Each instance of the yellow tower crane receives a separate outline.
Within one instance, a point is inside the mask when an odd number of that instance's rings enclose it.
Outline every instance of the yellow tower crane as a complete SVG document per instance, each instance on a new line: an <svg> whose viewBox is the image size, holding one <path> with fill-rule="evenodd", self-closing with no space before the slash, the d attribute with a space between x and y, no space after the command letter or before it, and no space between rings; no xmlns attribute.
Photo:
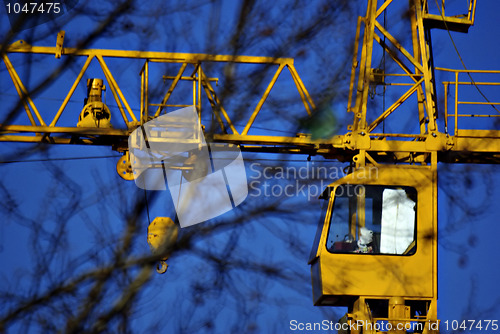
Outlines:
<svg viewBox="0 0 500 334"><path fill-rule="evenodd" d="M175 107L195 106L200 122L202 114L212 116L219 128L204 139L210 143L231 143L245 151L315 155L350 162L350 174L329 185L322 194L325 205L309 261L311 267L314 304L324 306L347 306L348 312L339 324L344 333L381 333L379 325L383 322L390 327L389 333L406 333L409 324L417 325L416 333L438 333L437 302L437 163L500 163L500 132L491 121L490 127L467 129L459 127L466 118L482 119L499 116L495 103L463 101L459 99L460 86L499 85L493 81L475 82L466 78L472 70L455 70L433 67L431 29L465 32L474 24L476 0L468 0L463 15L449 16L445 11L445 0L433 7L427 0L409 0L407 26L412 48L399 41L382 20L394 7L402 6L401 2L368 0L366 15L358 18L347 109L354 116L347 133L327 139L314 139L305 133L294 136L250 135L254 123L281 73L288 70L304 105L304 116L312 114L316 108L291 59L281 58L112 50L85 50L63 47L64 32L59 33L56 47L36 47L20 41L6 47L2 58L20 98L19 103L25 110L29 124L0 124L0 141L61 144L104 145L124 154L117 165L117 173L126 180L134 180L134 175L130 160L128 138L133 131ZM58 110L48 119L39 111L9 58L12 53L36 53L60 58L83 57L85 61ZM217 79L206 75L207 63L264 64L276 70L242 130L237 131L232 113L224 108L213 84ZM108 65L110 58L135 59L144 62L140 72L141 88L141 101L139 113L134 112ZM92 62L97 62L106 80L92 79L88 81L88 99L80 115L78 126L62 125L60 119L67 112L69 101ZM160 101L150 101L151 72L161 63L175 64L179 71L173 76L163 78L171 83ZM159 217L150 228L148 240L154 251L167 252L162 240L174 240L177 232L172 229L173 221ZM171 103L171 97L181 81L192 82L192 102L184 106ZM439 128L436 70L452 76L452 80L442 83L445 94L443 110L444 128ZM418 130L413 133L386 130L385 123L402 115L412 118ZM117 104L123 128L117 129L110 126L111 112L100 96L105 89L111 92ZM370 105L369 98L377 95L376 90L391 91L389 106L380 111ZM392 66L375 67L375 58L383 56ZM211 110L201 110L203 93L211 104ZM400 107L416 100L415 112ZM189 169L192 163L189 156L179 168ZM484 113L483 105L492 105L494 114ZM447 92L454 92L454 102L448 103ZM478 108L468 114L464 106ZM481 71L493 77L498 71ZM158 136L157 141L172 140Z"/></svg>

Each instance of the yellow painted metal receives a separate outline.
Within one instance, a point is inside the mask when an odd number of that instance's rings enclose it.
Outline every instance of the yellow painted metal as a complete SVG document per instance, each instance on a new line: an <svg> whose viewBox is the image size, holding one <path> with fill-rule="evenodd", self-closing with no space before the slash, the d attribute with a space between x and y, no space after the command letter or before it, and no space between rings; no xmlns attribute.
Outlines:
<svg viewBox="0 0 500 334"><path fill-rule="evenodd" d="M423 88L419 85L417 89L418 109L419 123L420 133L422 134L426 133L426 117L425 94ZM418 41L418 34L416 30L412 28L412 37L413 55L415 59L421 59L421 54ZM417 27L417 21L415 15L410 15L411 27ZM417 67L414 68L415 75L421 75L421 73ZM418 78L413 76L411 77L414 81Z"/></svg>
<svg viewBox="0 0 500 334"><path fill-rule="evenodd" d="M201 87L202 89L201 80L201 66L196 67L197 77L197 82L198 86L197 87L196 86L198 95L195 98L195 86L194 86L196 82L193 79L193 105L197 105L197 111L199 116L200 124L201 124L202 101L201 94L202 92ZM210 77L208 81L210 82ZM197 103L194 102L198 101L197 102ZM217 80L216 83L218 82Z"/></svg>
<svg viewBox="0 0 500 334"><path fill-rule="evenodd" d="M291 74L295 84L301 97L303 103L309 116L311 115L313 111L316 107L310 95L301 79L296 70L293 64L287 64L287 66Z"/></svg>
<svg viewBox="0 0 500 334"><path fill-rule="evenodd" d="M257 105L245 127L243 131L242 130L242 135L244 135L248 134L248 132L258 114L267 98L268 97L270 92L277 80L282 71L285 66L284 64L280 64L279 68L278 69L275 73L271 81L265 91L263 96Z"/></svg>
<svg viewBox="0 0 500 334"><path fill-rule="evenodd" d="M34 113L38 120L40 125L44 126L46 125L40 114L37 109L32 100L26 88L23 84L19 76L15 70L7 55L2 55L5 64L9 74L10 75L16 89L20 98L33 126L35 124L34 120L28 105L32 108Z"/></svg>
<svg viewBox="0 0 500 334"><path fill-rule="evenodd" d="M359 100L359 104L357 103L358 110L355 111L355 117L359 118L359 127L352 128L355 130L361 129L362 130L366 129L366 119L369 81L371 70L371 65L373 49L373 38L375 31L376 13L375 13L377 6L377 0L368 0L367 13L365 20L365 39L363 44L363 48L360 72L360 76L358 81L362 82L363 88L361 91L361 96Z"/></svg>
<svg viewBox="0 0 500 334"><path fill-rule="evenodd" d="M444 119L445 127L445 133L448 133L448 116L449 118L448 109L448 100L446 97L444 100L444 111L445 115ZM444 96L447 97L448 95L448 91L449 83L445 83L447 82L443 83Z"/></svg>
<svg viewBox="0 0 500 334"><path fill-rule="evenodd" d="M365 21L363 17L358 17L357 21L357 25L355 37L355 41L353 51L352 65L351 70L350 83L349 87L354 87L355 83L356 70L358 67L358 60L357 60L359 44L360 31L361 27L361 23ZM347 104L347 112L351 112L353 111L352 107L353 89L349 89L349 92Z"/></svg>
<svg viewBox="0 0 500 334"><path fill-rule="evenodd" d="M354 112L354 118L347 134L342 137L344 147L359 153L352 155L356 168L352 174L330 185L331 197L320 234L319 243L311 261L314 301L316 305L342 305L354 310L349 314L349 321L366 321L374 325L377 320L385 320L394 325L408 325L412 320L421 323L428 321L437 324L436 302L437 298L437 202L437 161L457 162L448 152L473 152L480 157L463 160L471 163L495 158L500 163L500 132L493 129L477 130L463 130L458 128L457 117L476 116L474 113L458 113L458 105L496 105L496 103L463 101L458 100L458 73L454 72L455 81L445 83L445 91L451 85L455 85L455 112L450 114L446 106L445 117L455 117L454 136L448 134L448 123L446 119L444 133L437 131L437 108L430 61L431 57L429 42L425 33L426 25L432 17L428 15L427 1L410 0L410 10L413 52L408 51L377 19L394 2L385 0L377 10L375 1L368 1L366 17L358 19L356 45L361 41L360 32L361 23L365 23L361 53L358 59L358 49L355 45L347 112ZM342 184L414 187L418 192L416 239L416 253L408 256L366 255L330 252L326 247L331 218L334 214L335 192ZM402 73L382 73L386 76L410 78L414 83L400 82L392 83L391 87L410 85L410 89L395 99L390 107L377 114L366 109L368 90L374 77L370 75L375 70L371 68L373 46L371 40L375 40L399 67ZM386 120L415 92L417 96L420 134L373 132ZM349 203L350 234L359 238L359 228L365 225L366 215L364 211L365 197L358 195L355 203ZM470 18L454 22L467 28L473 23L475 1L470 1ZM424 309L421 319L410 319L410 306ZM369 307L370 303L376 307L378 315L386 307L386 316L375 320ZM362 178L367 163L377 170L377 174ZM388 156L405 164L391 166L382 164ZM423 329L423 333L434 333L439 329L435 326ZM375 333L375 330L365 328L350 333ZM355 71L359 71L357 86L354 82ZM390 333L405 333L401 328ZM498 115L483 115L480 117L495 117ZM368 117L375 120L367 123ZM382 300L386 306L381 307Z"/></svg>
<svg viewBox="0 0 500 334"><path fill-rule="evenodd" d="M141 94L140 119L143 120L147 120L148 118L148 93L149 71L149 62L150 61L146 60L140 72L141 80Z"/></svg>
<svg viewBox="0 0 500 334"><path fill-rule="evenodd" d="M392 2L392 0L385 0L381 6L379 8L376 13L375 17L378 18Z"/></svg>
<svg viewBox="0 0 500 334"><path fill-rule="evenodd" d="M462 83L471 85L475 82L458 81L458 74L468 72L465 70L459 71L437 68L437 70L446 70L455 74L455 80L448 82L447 86L455 84L455 114L448 112L449 103L445 100L445 130L437 129L437 101L433 83L434 79L430 64L431 59L429 42L425 33L426 28L441 28L429 20L427 1L410 0L409 23L410 21L413 51L406 49L390 31L391 27L386 27L381 21L383 13L391 8L393 1L368 1L366 16L358 18L358 25L356 33L349 95L346 110L354 113L353 122L348 128L351 132L344 135L344 149L355 151L351 156L355 156L357 151L367 150L374 161L383 162L387 156L399 156L407 151L407 158L400 162L412 162L412 152L439 152L437 161L458 162L453 156L456 151L462 154L462 162L492 161L499 157L494 153L500 151L500 138L494 138L488 133L495 128L485 129L480 141L485 145L483 149L479 147L479 138L470 139L456 137L460 129L458 122L458 117L497 117L497 115L482 115L472 112L467 113L459 112L459 106L472 104L496 106L497 102L460 101L458 86ZM368 92L376 78L371 74L375 70L370 66L374 45L371 40L375 40L394 63L399 73L383 73L384 76L396 79L410 78L410 82L388 82L384 81L384 91L388 87L410 86L408 90L400 90L401 94L392 99L389 107L379 113L375 110L366 110ZM418 118L419 134L399 133L385 133L381 125L396 116L411 97L416 95L418 103ZM475 0L468 1L469 17L455 22L467 28L473 23L475 10ZM461 149L474 147L485 154L478 158L474 152ZM452 134L447 131L452 128L448 121L448 117L455 117L455 124ZM472 73L495 73L499 71L468 71ZM440 13L440 20L448 20L444 13ZM415 142L408 142L402 138L412 138ZM426 154L426 162L430 163L430 155ZM358 73L357 83L353 82L357 71ZM364 32L360 30L364 22ZM361 50L358 55L358 43ZM498 83L486 83L491 86ZM369 116L370 122L365 122ZM441 29L446 27L443 23ZM470 145L465 144L470 140Z"/></svg>
<svg viewBox="0 0 500 334"><path fill-rule="evenodd" d="M419 61L419 60L413 57L409 51L405 49L401 43L385 29L383 27L379 22L375 21L375 26L382 34L384 36L392 43L401 54L413 64L421 73L425 71L424 70L423 66Z"/></svg>
<svg viewBox="0 0 500 334"><path fill-rule="evenodd" d="M420 86L424 79L422 78L416 83L406 92L396 101L386 110L375 120L368 126L367 130L370 132L376 128L381 122L393 112L405 101L416 91L419 86L420 88Z"/></svg>
<svg viewBox="0 0 500 334"><path fill-rule="evenodd" d="M455 114L454 112L455 118L455 135L457 134L458 130L458 85L459 84L455 84L455 105L454 103L455 109L454 107ZM455 82L457 83L458 81L458 72L455 72Z"/></svg>
<svg viewBox="0 0 500 334"><path fill-rule="evenodd" d="M465 101L459 99L459 87L475 86L479 90L485 86L496 87L500 86L500 71L496 70L458 70L442 68L435 68L437 70L452 74L454 79L453 81L443 81L445 99L444 100L445 122L446 132L449 128L448 118L453 118L453 134L460 143L460 147L465 147L464 145L471 147L477 147L478 150L483 150L487 148L492 149L498 148L494 143L498 131L492 123L490 127L485 127L483 122L483 129L474 129L474 136L464 135L468 129L461 129L459 126L459 118L467 118L471 120L474 118L493 118L500 117L500 112L498 108L500 102L494 102L485 100ZM485 80L491 77L491 81L465 81L459 80L465 76L471 79L470 75L475 73L481 74ZM449 106L447 93L450 86L454 91L453 112L448 110ZM475 137L468 146L463 139L459 141L458 137ZM483 147L478 146L477 138L482 138L487 139L483 143L489 142ZM481 106L491 106L493 110L489 113L484 112ZM468 113L464 112L460 106L469 106ZM473 113L470 111L472 106L477 107L478 111Z"/></svg>
<svg viewBox="0 0 500 334"><path fill-rule="evenodd" d="M148 228L148 243L151 248L151 252L155 255L160 255L162 259L167 259L169 250L173 247L173 243L175 243L178 234L178 230L175 224L171 218L165 217L156 217L151 223Z"/></svg>
<svg viewBox="0 0 500 334"><path fill-rule="evenodd" d="M446 16L445 9L445 2L444 0L439 8L437 13L428 13L428 1L424 1L424 16L423 14L424 21L429 28L436 28L448 30L452 31L467 32L470 26L474 25L475 16L476 0L467 0L467 16Z"/></svg>
<svg viewBox="0 0 500 334"><path fill-rule="evenodd" d="M6 47L6 54L2 57L11 76L30 121L31 127L21 124L0 125L0 141L42 142L108 145L119 151L127 151L127 135L138 126L163 112L166 107L175 107L186 106L179 104L167 104L177 85L180 80L193 80L193 103L197 108L201 120L202 92L205 92L212 107L211 111L214 115L223 134L240 135L233 121L233 115L224 108L211 83L217 79L207 77L203 70L203 64L207 62L226 62L250 64L277 65L277 70L242 131L248 133L278 77L285 67L289 70L305 108L305 115L311 115L315 107L311 97L293 65L293 59L285 58L197 54L116 50L85 49L65 48L60 39L56 47L44 47L32 46L23 41ZM64 57L84 57L85 61L49 126L41 128L45 123L30 96L9 60L7 55L12 53L27 53L53 55ZM68 104L94 58L98 61L110 89L116 102L125 130L116 132L112 128L109 132L97 133L86 128L68 130L69 126L57 126L61 117L68 108ZM118 83L107 64L108 58L120 58L125 60L142 59L146 61L140 72L140 82L141 88L139 114L135 115L131 106L120 88L124 83ZM181 68L173 80L162 101L157 104L151 103L149 95L149 81L150 63L179 63ZM273 141L276 145L285 147L285 151L298 153L303 150L299 147L288 147L293 140L273 140L271 136L268 141ZM190 77L182 75L189 66L193 66L194 70ZM156 113L149 115L150 106L156 106ZM43 136L37 131L41 129L47 130ZM261 149L270 150L270 146L266 144ZM58 133L58 138L50 138L54 133ZM315 146L314 141L309 140L310 146ZM32 132L32 136L20 134ZM309 147L307 153L313 153ZM254 140L254 145L259 146ZM278 147L275 151L282 150Z"/></svg>
<svg viewBox="0 0 500 334"><path fill-rule="evenodd" d="M165 262L169 257L171 252L173 249L178 236L178 228L171 218L165 217L157 217L152 221L148 227L147 241L154 256L158 256L160 261L160 266L156 267L159 273L163 273L167 270L167 266Z"/></svg>
<svg viewBox="0 0 500 334"><path fill-rule="evenodd" d="M350 323L352 329L350 333L353 334L363 334L361 333L373 334L375 333L375 329L369 327L368 325L364 326L364 324L369 324L373 323L373 318L372 318L370 309L363 296L354 302L352 312L350 316L352 319Z"/></svg>
<svg viewBox="0 0 500 334"><path fill-rule="evenodd" d="M206 139L223 142L227 141L242 145L242 149L309 154L320 154L328 157L349 159L357 155L359 150L365 150L375 162L383 162L391 156L407 156L409 161L415 152L423 154L441 149L438 160L447 161L447 152L455 152L470 146L464 142L465 138L454 138L458 132L458 117L464 117L473 113L460 115L455 110L455 128L452 137L441 136L439 131L432 131L432 125L435 121L435 106L428 97L434 95L429 83L432 78L427 64L429 57L425 37L420 31L423 27L420 16L425 17L427 7L425 1L421 10L423 15L412 15L413 52L406 50L390 32L378 21L384 12L390 8L394 2L385 0L377 9L377 1L371 0L368 4L366 16L358 18L358 26L351 78L351 88L355 88L355 72L359 71L355 106L350 105L355 90L349 92L348 111L354 111L354 122L349 128L352 132L326 140L314 140L310 137L254 136L248 134L276 80L285 67L290 71L307 113L311 114L315 107L311 97L293 65L293 59L283 58L219 55L113 50L80 50L71 48L30 46L25 43L16 43L6 48L8 53L23 52L47 54L56 54L59 48L62 56L81 56L87 59L48 128L40 128L35 122L44 123L33 102L28 96L23 103L32 127L19 124L12 127L0 126L0 140L8 141L69 143L73 142L89 144L111 145L119 151L126 151L126 137L136 126L149 120L149 106L157 106L155 117L167 105L169 98L180 80L193 80L193 102L197 107L201 119L201 94L204 90L212 108L212 112L220 128L221 134ZM203 70L203 62L226 62L277 65L277 70L240 134L233 121L231 112L225 109L210 82L215 79L206 76ZM117 132L112 129L108 132L98 134L85 128L76 130L56 126L76 88L93 59L97 58L110 87L127 130ZM366 102L373 71L370 65L374 39L399 67L402 73L384 73L383 76L410 78L410 82L391 82L385 86L410 85L409 89L392 102L391 106L378 115L372 110L368 111L371 123L366 122L367 113ZM106 63L108 57L127 59L144 59L145 63L141 71L141 92L140 115L136 117ZM377 131L382 123L398 110L414 93L418 93L420 134L399 133L385 133ZM177 75L166 79L173 80L161 103L156 104L149 101L149 64L158 62L180 63L181 69ZM14 75L15 71L5 55L4 60L11 71L16 88L23 97L29 94L22 91L22 82ZM487 150L479 150L490 153L498 149L497 139L488 136ZM193 66L194 70L190 77L181 75L188 66ZM459 101L456 93L456 109L468 101ZM367 22L362 39L360 29L362 24ZM360 59L358 59L358 43L362 40ZM77 134L76 141L64 136ZM45 135L36 135L40 129L46 130ZM393 47L385 43L378 34L383 36ZM455 89L457 93L460 82L456 79ZM420 8L411 0L414 10ZM20 134L32 132L32 137ZM55 133L59 133L58 138L50 138ZM464 157L474 152L462 152ZM476 7L472 1L471 14ZM408 67L408 63L415 67L413 71ZM472 146L477 146L476 136ZM99 141L97 136L107 137Z"/></svg>
<svg viewBox="0 0 500 334"><path fill-rule="evenodd" d="M161 103L158 107L156 112L154 116L158 117L166 104L172 93L182 76L187 66L187 63L182 63L182 64L177 74L171 84ZM195 103L192 104L195 105Z"/></svg>
<svg viewBox="0 0 500 334"><path fill-rule="evenodd" d="M312 275L314 303L318 305L343 305L348 306L350 302L360 296L381 297L391 297L396 296L410 298L422 298L429 301L436 297L437 273L433 265L437 260L437 249L434 241L437 231L437 224L434 213L437 209L434 202L436 198L436 188L432 182L435 173L429 166L404 168L384 166L379 168L362 168L329 186L332 192L329 208L333 208L334 196L336 187L342 184L363 185L407 186L415 188L418 194L417 207L417 232L416 240L417 250L413 256L351 254L333 253L327 250L327 240L332 212L328 213L324 222L317 250L310 262Z"/></svg>
<svg viewBox="0 0 500 334"><path fill-rule="evenodd" d="M132 168L130 161L129 153L128 151L118 160L116 168L117 172L118 175L125 180L130 181L134 180L134 176Z"/></svg>
<svg viewBox="0 0 500 334"><path fill-rule="evenodd" d="M84 135L95 136L103 135L114 136L128 136L131 131L127 130L116 129L108 128L90 128L68 127L35 126L25 125L0 125L0 133L28 133L32 132L39 133L53 133L79 135L86 136Z"/></svg>
<svg viewBox="0 0 500 334"><path fill-rule="evenodd" d="M350 325L351 333L379 333L380 320L392 325L391 333L406 333L405 329L412 325L424 329L424 333L434 333L438 325L435 307L437 300L437 156L435 152L430 166L391 166L385 165L361 167L342 179L331 184L325 192L331 194L323 221L320 225L318 243L312 253L310 259L313 289L313 300L315 305L330 306L348 306L347 321ZM400 255L376 254L363 254L346 251L336 253L327 247L331 225L340 217L335 208L337 188L343 185L361 186L380 185L392 187L412 187L417 191L415 240L409 248L416 247L413 254L406 252ZM365 223L366 214L364 210L365 204L364 191L353 197L357 200L350 204L350 234L359 237L357 232Z"/></svg>
<svg viewBox="0 0 500 334"><path fill-rule="evenodd" d="M69 92L64 99L61 105L54 118L50 124L50 126L54 127L58 121L63 111L66 107L69 101L81 80L84 74L88 68L93 58L93 56L88 56L86 60L84 65L80 71L71 88Z"/></svg>
<svg viewBox="0 0 500 334"><path fill-rule="evenodd" d="M173 62L185 62L193 64L201 62L223 62L238 63L261 64L293 64L293 58L260 57L254 56L228 55L216 55L206 54L184 53L159 52L124 50L100 49L92 49L62 48L62 55L73 56L95 56L132 59L149 59L150 61ZM32 46L23 41L23 43L17 43L7 46L5 53L30 53L54 55L57 51L57 47L48 47Z"/></svg>
<svg viewBox="0 0 500 334"><path fill-rule="evenodd" d="M205 74L199 66L199 71L202 85L208 97L213 109L214 113L218 120L221 125L221 131L225 132L224 124L220 116L219 111L223 115L229 127L234 134L239 134L227 113L221 102L217 96L214 89L210 83L210 81Z"/></svg>
<svg viewBox="0 0 500 334"><path fill-rule="evenodd" d="M392 331L395 334L406 334L407 332L405 328L412 328L408 327L411 323L408 321L402 321L402 319L410 319L410 307L405 305L405 300L401 297L389 297L389 306L388 319L392 319L389 322L390 326L396 330Z"/></svg>
<svg viewBox="0 0 500 334"><path fill-rule="evenodd" d="M56 50L55 57L57 59L61 58L61 56L64 40L65 35L65 31L60 31L57 36L56 46Z"/></svg>
<svg viewBox="0 0 500 334"><path fill-rule="evenodd" d="M423 94L425 97L425 106L427 111L428 123L428 132L432 132L437 130L436 120L438 115L436 105L434 87L432 83L433 79L433 75L430 66L431 57L430 52L429 42L426 37L424 28L422 4L420 0L414 0L413 4L417 19L416 22L418 31L419 49L421 57L423 71L422 72L424 79L424 90Z"/></svg>
<svg viewBox="0 0 500 334"><path fill-rule="evenodd" d="M118 85L111 72L107 66L102 56L103 55L96 55L96 59L97 58L102 68L111 89L118 105L123 118L128 127L128 119L124 112L122 104L120 100L122 101L128 113L134 122L137 122L137 119L131 109L128 103Z"/></svg>

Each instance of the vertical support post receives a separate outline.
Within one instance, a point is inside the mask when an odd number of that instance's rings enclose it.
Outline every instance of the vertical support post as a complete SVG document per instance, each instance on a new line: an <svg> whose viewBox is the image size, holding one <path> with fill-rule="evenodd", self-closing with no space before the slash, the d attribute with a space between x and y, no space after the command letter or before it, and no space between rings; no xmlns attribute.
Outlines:
<svg viewBox="0 0 500 334"><path fill-rule="evenodd" d="M405 301L403 297L390 297L389 300L389 307L388 314L389 322L392 326L391 325L392 330L391 333L398 334L405 334L406 332L405 327L407 322L400 320L403 319L408 319L410 316L410 307L405 305ZM398 319L396 320L391 320L392 319Z"/></svg>
<svg viewBox="0 0 500 334"><path fill-rule="evenodd" d="M459 72L457 71L455 71L455 128L454 135L457 136L458 134L458 78Z"/></svg>
<svg viewBox="0 0 500 334"><path fill-rule="evenodd" d="M448 95L448 82L444 83L444 103L445 117L444 122L445 120L445 133L448 133Z"/></svg>
<svg viewBox="0 0 500 334"><path fill-rule="evenodd" d="M362 85L362 98L360 102L361 104L361 114L358 114L354 117L359 116L359 127L356 129L366 129L367 125L366 118L368 95L373 47L374 33L377 8L377 0L369 0L369 4L367 9L367 13L365 23L365 33L364 58L362 54L362 67L360 67L360 75L359 79ZM358 89L360 83L358 81Z"/></svg>
<svg viewBox="0 0 500 334"><path fill-rule="evenodd" d="M422 334L438 334L439 332L439 321L437 318L437 310L436 306L437 304L437 300L435 299L431 301L429 308L427 312L427 321L424 327Z"/></svg>
<svg viewBox="0 0 500 334"><path fill-rule="evenodd" d="M425 95L421 85L419 85L417 89L418 108L419 124L421 135L426 133L425 108ZM421 59L421 51L419 45L418 39L417 24L416 20L415 13L411 13L410 17L411 23L412 37L413 51L413 55L415 59ZM415 66L415 74L419 75L423 74L419 70L417 66ZM410 8L416 8L411 6L410 2Z"/></svg>
<svg viewBox="0 0 500 334"><path fill-rule="evenodd" d="M350 334L375 334L376 331L373 325L373 320L365 298L366 297L359 297L354 303L352 312L353 320L356 324Z"/></svg>
<svg viewBox="0 0 500 334"><path fill-rule="evenodd" d="M426 41L424 28L423 21L423 10L421 6L421 0L413 0L413 6L414 6L417 18L416 22L417 24L418 34L423 71L424 80L425 96L425 103L429 120L428 127L428 132L437 131L436 118L436 109L434 104L433 95L432 75L431 70L429 66L429 61L430 59L428 46Z"/></svg>
<svg viewBox="0 0 500 334"><path fill-rule="evenodd" d="M200 120L200 124L201 122L201 110L202 106L201 99L201 91L202 87L201 82L201 62L198 66L197 71L198 82L197 83L198 88L197 91L197 107Z"/></svg>
<svg viewBox="0 0 500 334"><path fill-rule="evenodd" d="M360 67L359 66L359 62L358 64L357 60L359 45L359 39L360 35L361 23L364 22L364 18L360 16L357 21L357 25L355 38L355 42L353 50L353 54L350 80L348 100L347 107L347 112L349 112L353 111L352 104L352 99L354 88L355 82L356 68Z"/></svg>
<svg viewBox="0 0 500 334"><path fill-rule="evenodd" d="M196 76L194 72L193 74L194 78L192 81L192 105L195 106L196 106L197 112L199 112L197 98L197 89ZM196 70L197 72L197 69Z"/></svg>
<svg viewBox="0 0 500 334"><path fill-rule="evenodd" d="M146 60L145 66L144 77L145 84L144 99L144 112L143 116L146 123L147 122L149 117L149 98L148 100L149 92L149 60ZM143 124L143 122L141 119L141 123Z"/></svg>
<svg viewBox="0 0 500 334"><path fill-rule="evenodd" d="M140 77L141 77L140 81L141 83L140 102L140 119L142 125L142 123L144 112L144 101L145 79L144 81L145 77L144 69L145 71L146 62L140 72Z"/></svg>
<svg viewBox="0 0 500 334"><path fill-rule="evenodd" d="M433 232L432 241L433 263L433 273L432 277L433 291L433 297L429 308L427 314L428 325L424 329L423 333L429 334L432 333L439 333L439 330L435 330L436 326L430 326L435 324L438 322L437 313L438 279L438 246L437 242L438 238L438 189L437 152L435 151L431 153L432 185L432 194L433 199L432 204L433 205L432 210Z"/></svg>
<svg viewBox="0 0 500 334"><path fill-rule="evenodd" d="M357 206L358 224L359 228L367 226L366 225L366 219L365 208L366 200L365 202L366 197L365 195L364 188L360 188L364 190L357 194Z"/></svg>

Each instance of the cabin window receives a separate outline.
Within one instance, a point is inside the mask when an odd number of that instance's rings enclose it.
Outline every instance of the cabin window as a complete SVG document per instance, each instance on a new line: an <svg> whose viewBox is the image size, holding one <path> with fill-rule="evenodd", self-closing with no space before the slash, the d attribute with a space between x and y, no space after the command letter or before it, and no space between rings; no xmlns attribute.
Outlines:
<svg viewBox="0 0 500 334"><path fill-rule="evenodd" d="M335 194L327 239L327 250L334 253L345 253L411 255L416 252L416 215L417 193L414 188L406 187L371 185L340 185L335 190Z"/></svg>

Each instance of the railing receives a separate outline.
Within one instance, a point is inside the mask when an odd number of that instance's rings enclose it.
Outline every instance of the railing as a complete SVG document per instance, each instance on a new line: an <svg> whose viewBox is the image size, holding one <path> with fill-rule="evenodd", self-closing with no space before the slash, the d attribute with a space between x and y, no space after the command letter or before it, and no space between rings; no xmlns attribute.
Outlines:
<svg viewBox="0 0 500 334"><path fill-rule="evenodd" d="M488 70L456 70L441 68L435 68L438 70L453 73L454 77L454 81L443 81L444 89L444 94L445 132L448 133L451 128L454 136L462 136L472 130L476 132L484 130L488 132L500 130L500 101L493 101L489 100L488 96L500 96L500 71ZM474 81L471 74L475 74L481 77L481 81ZM491 88L485 93L485 87L499 87L493 93ZM454 98L451 104L453 110L450 111L449 94ZM463 121L459 126L459 119L467 121L466 125ZM470 87L467 91L459 87ZM463 126L468 125L467 130ZM486 110L486 106L491 107ZM453 121L449 122L450 117ZM488 122L486 119L493 120ZM466 76L465 80L462 78Z"/></svg>
<svg viewBox="0 0 500 334"><path fill-rule="evenodd" d="M451 4L446 12L445 0L441 0L441 4L434 0L427 1L424 1L423 7L424 11L423 18L429 28L436 28L448 30L466 32L470 26L474 24L476 3L476 0L467 0L467 5L452 3ZM449 13L453 11L453 15Z"/></svg>
<svg viewBox="0 0 500 334"><path fill-rule="evenodd" d="M472 25L474 21L476 2L476 0L467 0L468 5L467 7L468 9L466 19L471 22ZM446 10L445 12L446 7L445 2L446 4L446 0L441 0L441 4L439 10L439 15L445 17L446 17ZM429 2L425 1L425 10L428 14L429 10ZM435 2L437 4L434 0L430 0L432 4L433 3ZM462 5L459 6L462 8Z"/></svg>

